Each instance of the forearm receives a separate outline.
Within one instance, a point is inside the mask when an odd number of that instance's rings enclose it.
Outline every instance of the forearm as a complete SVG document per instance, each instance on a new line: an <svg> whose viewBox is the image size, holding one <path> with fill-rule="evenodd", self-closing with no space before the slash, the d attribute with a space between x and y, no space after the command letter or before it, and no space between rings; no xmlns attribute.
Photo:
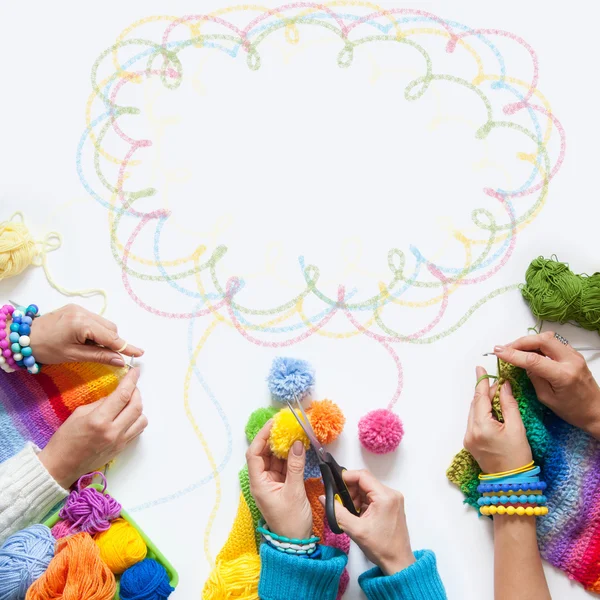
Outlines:
<svg viewBox="0 0 600 600"><path fill-rule="evenodd" d="M522 516L494 515L495 574L494 578L495 600L551 600L537 543L535 517Z"/></svg>
<svg viewBox="0 0 600 600"><path fill-rule="evenodd" d="M33 523L38 522L47 514L52 507L67 496L68 492L56 483L36 456L36 449L32 444L28 444L20 453L0 465L0 544L11 534Z"/></svg>

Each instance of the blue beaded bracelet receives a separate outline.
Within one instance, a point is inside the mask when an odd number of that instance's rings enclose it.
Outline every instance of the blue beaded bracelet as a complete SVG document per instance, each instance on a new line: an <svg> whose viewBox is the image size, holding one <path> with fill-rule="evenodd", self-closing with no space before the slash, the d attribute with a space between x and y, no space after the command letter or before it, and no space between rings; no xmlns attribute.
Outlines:
<svg viewBox="0 0 600 600"><path fill-rule="evenodd" d="M10 349L17 366L26 368L29 373L34 374L39 373L41 366L37 363L30 346L30 336L33 319L39 316L39 309L34 303L26 307L19 307L14 310L12 314L12 322L10 326L10 330L9 339L11 344Z"/></svg>
<svg viewBox="0 0 600 600"><path fill-rule="evenodd" d="M306 545L319 542L320 538L316 536L308 539L303 540L294 538L289 538L275 534L269 530L262 526L258 526L256 530L264 536L269 536L275 540L285 543L290 543L300 545Z"/></svg>
<svg viewBox="0 0 600 600"><path fill-rule="evenodd" d="M527 503L532 504L545 505L547 501L546 495L533 495L535 494L527 495L523 494L518 496L514 494L509 496L504 495L498 496L483 496L478 499L478 505L481 506L487 505L508 504L519 504L517 503L525 504Z"/></svg>
<svg viewBox="0 0 600 600"><path fill-rule="evenodd" d="M514 485L511 483L496 483L488 484L490 483L478 484L477 491L481 493L517 491L517 488L525 491L529 490L538 489L542 491L546 490L547 484L544 482L519 482L518 486Z"/></svg>

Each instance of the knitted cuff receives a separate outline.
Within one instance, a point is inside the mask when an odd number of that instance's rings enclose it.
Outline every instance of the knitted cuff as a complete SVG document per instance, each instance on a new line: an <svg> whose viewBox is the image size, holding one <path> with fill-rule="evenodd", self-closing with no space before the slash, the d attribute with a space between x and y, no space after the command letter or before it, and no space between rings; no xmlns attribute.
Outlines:
<svg viewBox="0 0 600 600"><path fill-rule="evenodd" d="M302 600L336 600L340 578L347 561L347 556L339 550L326 546L321 546L321 557L314 559L304 558L286 554L278 551L267 544L261 544L261 573L258 593L261 600L289 600L293 598L302 598Z"/></svg>
<svg viewBox="0 0 600 600"><path fill-rule="evenodd" d="M13 512L21 506L26 510L28 523L39 521L60 501L68 495L68 491L61 487L48 472L37 456L39 449L32 443L28 443L19 453L0 465L0 472L3 483L3 488L0 492L1 495L11 499L11 506L2 507L8 512Z"/></svg>
<svg viewBox="0 0 600 600"><path fill-rule="evenodd" d="M385 576L378 567L372 569L362 574L359 578L359 583L369 600L422 600L426 598L430 600L446 600L447 596L444 587L437 570L435 555L431 550L423 550L414 552L416 562L405 569L391 576Z"/></svg>

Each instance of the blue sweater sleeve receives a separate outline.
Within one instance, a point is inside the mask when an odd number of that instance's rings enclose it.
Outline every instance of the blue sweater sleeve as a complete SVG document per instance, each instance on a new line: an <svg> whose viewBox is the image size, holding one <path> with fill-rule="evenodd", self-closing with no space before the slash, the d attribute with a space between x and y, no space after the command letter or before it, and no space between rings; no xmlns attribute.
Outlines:
<svg viewBox="0 0 600 600"><path fill-rule="evenodd" d="M291 600L298 598L305 600L335 600L341 575L347 563L347 556L340 550L325 546L321 546L321 557L315 559L303 558L282 553L263 543L260 550L261 560L261 569L258 594L261 600Z"/></svg>
<svg viewBox="0 0 600 600"><path fill-rule="evenodd" d="M359 578L359 583L369 600L446 600L447 598L445 590L437 569L435 555L431 550L421 550L414 553L416 562L402 571L391 576L385 576L380 569L376 567L362 574Z"/></svg>

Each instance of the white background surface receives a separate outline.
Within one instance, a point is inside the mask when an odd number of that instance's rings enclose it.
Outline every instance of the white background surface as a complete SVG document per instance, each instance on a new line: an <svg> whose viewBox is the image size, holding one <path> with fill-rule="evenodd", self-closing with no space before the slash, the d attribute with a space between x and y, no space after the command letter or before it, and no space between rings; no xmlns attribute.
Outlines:
<svg viewBox="0 0 600 600"><path fill-rule="evenodd" d="M417 102L407 103L402 91L422 66L412 53L385 45L356 51L354 64L344 71L335 64L340 39L302 31L300 44L290 48L280 32L261 46L262 69L250 72L242 58L233 59L213 49L183 51L184 83L175 93L162 89L156 81L129 88L127 100L142 108L142 116L130 121L132 136L152 138L144 163L127 182L128 189L155 186L158 194L135 205L141 210L169 207L173 215L164 228L161 259L185 256L203 242L210 252L220 243L230 248L218 268L221 282L236 274L247 283L238 300L255 308L275 307L304 289L298 255L321 268L320 288L334 298L338 283L357 290L358 301L378 293L377 282L390 280L386 251L397 246L409 256L411 243L437 264L460 266L464 256L448 235L449 223L472 233L471 209L491 206L481 187L519 187L529 170L513 158L516 151L533 151L516 136L501 135L486 143L473 137L485 114L469 95L438 84ZM64 234L64 247L48 257L53 274L64 287L103 287L110 293L107 317L118 323L123 336L146 349L140 383L150 424L146 434L119 459L110 477L110 492L127 507L139 507L183 489L211 474L210 462L184 412L184 380L188 366L187 334L189 321L160 318L137 306L123 287L120 268L111 254L107 211L85 192L75 170L76 148L84 129L92 63L130 23L153 14L186 15L200 9L189 1L128 3L106 0L96 8L72 2L14 4L0 8L0 45L4 55L0 121L0 218L22 209L33 233L40 237L52 229ZM495 366L480 354L523 334L534 321L517 291L491 300L452 335L431 345L396 344L404 369L405 386L397 407L407 433L398 452L382 460L362 451L356 437L357 420L370 409L385 406L393 394L397 375L393 363L381 346L363 336L339 340L316 335L284 352L311 361L318 371L315 398L332 397L348 417L346 432L334 447L336 457L349 468L370 467L383 481L404 491L413 547L434 549L450 599L492 598L493 557L491 527L461 505L461 494L445 479L445 469L461 446L477 363ZM517 236L515 252L503 269L486 281L454 292L437 333L453 325L475 302L496 288L522 281L527 264L534 256L556 254L580 273L598 269L597 139L594 21L581 14L584 2L505 2L492 5L463 1L385 4L422 8L471 27L505 29L525 38L540 56L540 87L567 132L567 155L540 216ZM223 410L231 430L232 447L229 455L227 429L206 392L192 377L189 403L216 464L227 463L220 474L221 500L213 480L172 501L136 511L133 515L180 572L181 583L173 599L198 598L209 570L204 541L210 512L218 504L215 522L205 541L213 559L226 539L238 502L237 474L245 452L244 424L251 410L269 403L265 380L272 358L283 351L255 347L229 327L219 325L199 354L198 366ZM35 301L42 309L58 307L66 301L48 286L39 268L0 285L0 297ZM196 302L162 283L132 281L133 290L147 303L162 310L189 312ZM436 315L439 304L429 308L394 307L389 323L406 333L419 329ZM441 38L428 44L437 72L468 72L469 60L447 56ZM554 598L583 598L586 594L560 572L546 568ZM503 44L515 76L530 79L531 69L526 53ZM355 547L349 561L352 583L346 599L362 597L355 579L367 566ZM598 344L597 336L568 327L558 327L573 343ZM145 231L132 250L152 259L152 236ZM196 345L211 319L197 319L192 339ZM81 160L85 171L94 172L89 145ZM327 330L348 331L350 326L341 316ZM324 305L312 300L306 307L308 315L323 311ZM131 218L118 233L122 241L133 231ZM216 2L201 5L207 11L227 5ZM195 291L193 277L178 282ZM83 300L86 307L98 310L99 301ZM486 54L490 74L498 67ZM271 334L260 339L279 341L285 338Z"/></svg>

